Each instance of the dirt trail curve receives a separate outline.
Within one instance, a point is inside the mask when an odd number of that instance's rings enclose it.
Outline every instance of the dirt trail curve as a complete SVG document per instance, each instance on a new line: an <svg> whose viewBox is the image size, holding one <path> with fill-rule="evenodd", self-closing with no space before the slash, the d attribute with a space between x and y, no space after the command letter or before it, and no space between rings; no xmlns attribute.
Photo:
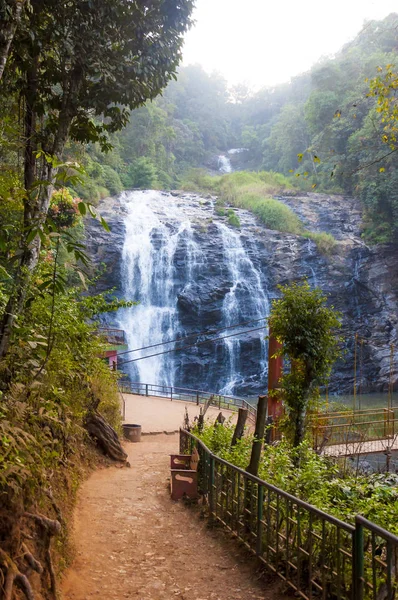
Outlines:
<svg viewBox="0 0 398 600"><path fill-rule="evenodd" d="M121 600L126 598L144 600L254 600L282 600L287 597L279 592L279 583L259 579L256 562L250 558L249 562L238 546L219 530L206 528L206 521L200 520L198 512L170 499L167 486L169 461L168 454L175 452L178 446L178 435L144 436L142 443L126 445L132 469L114 467L96 471L81 488L75 518L76 559L66 574L62 587L63 600Z"/></svg>

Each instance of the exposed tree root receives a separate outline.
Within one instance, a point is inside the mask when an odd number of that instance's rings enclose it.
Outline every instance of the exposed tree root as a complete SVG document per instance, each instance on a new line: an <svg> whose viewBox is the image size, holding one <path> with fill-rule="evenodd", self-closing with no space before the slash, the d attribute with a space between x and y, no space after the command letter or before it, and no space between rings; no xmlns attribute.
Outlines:
<svg viewBox="0 0 398 600"><path fill-rule="evenodd" d="M50 545L52 537L58 535L61 530L61 525L59 521L50 519L42 515L25 512L23 516L33 519L41 528L43 533L42 538L44 543L46 567L50 580L50 592L55 600L58 596L57 581L52 562ZM43 581L44 570L42 572L42 579ZM44 580L42 584L45 584Z"/></svg>
<svg viewBox="0 0 398 600"><path fill-rule="evenodd" d="M41 526L51 537L57 535L61 532L61 525L59 521L50 519L42 515L26 512L25 512L23 516L35 520L37 524Z"/></svg>
<svg viewBox="0 0 398 600"><path fill-rule="evenodd" d="M4 594L4 600L12 600L14 585L18 586L24 594L27 600L34 600L34 593L27 577L19 571L18 567L6 552L0 548L0 559L7 568L7 572L5 577Z"/></svg>
<svg viewBox="0 0 398 600"><path fill-rule="evenodd" d="M43 572L43 568L40 562L34 557L25 544L22 544L22 549L24 553L24 558L30 568L40 574L44 573Z"/></svg>
<svg viewBox="0 0 398 600"><path fill-rule="evenodd" d="M44 491L47 497L48 497L51 502L52 507L54 511L56 514L58 520L62 525L64 522L63 516L61 510L55 501L51 488Z"/></svg>
<svg viewBox="0 0 398 600"><path fill-rule="evenodd" d="M125 462L127 458L127 454L124 451L121 445L117 434L113 428L107 422L96 410L92 410L87 414L84 425L91 437L93 437L105 453L113 459L117 461Z"/></svg>

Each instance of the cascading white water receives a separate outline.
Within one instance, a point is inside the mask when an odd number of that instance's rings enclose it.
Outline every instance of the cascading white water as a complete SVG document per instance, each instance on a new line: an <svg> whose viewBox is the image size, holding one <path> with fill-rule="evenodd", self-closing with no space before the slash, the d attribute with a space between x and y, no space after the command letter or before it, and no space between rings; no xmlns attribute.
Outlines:
<svg viewBox="0 0 398 600"><path fill-rule="evenodd" d="M250 240L243 244L240 234L221 222L213 223L214 211L210 199L184 203L168 194L156 191L125 192L122 198L125 214L125 237L122 255L122 294L125 299L137 301L139 305L120 310L118 314L119 325L126 333L129 350L161 344L156 347L123 355L126 361L154 354L158 355L133 362L126 362L123 368L133 381L162 385L203 388L232 395L242 385L263 381L266 373L266 329L248 334L243 330L266 325L265 321L242 327L241 335L189 350L177 351L175 343L164 343L209 328L224 328L239 323L264 318L270 313L264 278L250 257ZM246 352L252 353L251 375L245 374L245 362L241 344L246 344ZM181 296L188 298L191 308L183 314L178 303ZM215 320L202 321L203 311L215 311ZM202 224L206 219L212 223L211 234ZM208 253L214 247L210 264ZM219 334L238 333L236 329ZM196 340L191 338L187 345ZM192 367L199 369L192 373Z"/></svg>
<svg viewBox="0 0 398 600"><path fill-rule="evenodd" d="M231 173L232 171L232 167L230 159L227 156L223 155L219 155L218 158L218 167L220 172L225 174L227 173Z"/></svg>
<svg viewBox="0 0 398 600"><path fill-rule="evenodd" d="M125 298L139 302L138 306L120 311L119 319L120 327L125 330L129 349L141 348L173 339L178 326L173 276L173 261L178 239L184 228L184 224L180 223L177 229L170 231L150 207L148 202L159 192L144 191L125 194L124 202L127 213L125 221L125 239L122 255L122 264L123 293ZM173 353L169 353L127 364L132 380L146 382L173 385ZM129 355L130 359L157 353L159 348L151 350L136 352ZM164 349L173 349L171 345Z"/></svg>
<svg viewBox="0 0 398 600"><path fill-rule="evenodd" d="M312 258L316 253L316 244L310 239L308 239L307 246L308 253L310 258ZM314 287L318 287L318 279L315 271L311 265L307 263L306 264L306 265L311 272L311 277L312 281L311 282Z"/></svg>
<svg viewBox="0 0 398 600"><path fill-rule="evenodd" d="M217 223L221 236L226 265L229 270L232 281L232 285L224 299L222 308L224 325L228 327L233 324L266 318L269 314L270 307L261 273L254 265L243 245L239 234L222 223ZM224 339L227 350L228 360L228 380L220 392L226 394L232 394L237 385L245 382L245 374L239 366L239 358L243 335ZM267 366L266 361L266 329L251 334L260 340L261 353L260 360L260 377L264 375ZM257 328L267 324L266 320L243 327L243 329Z"/></svg>

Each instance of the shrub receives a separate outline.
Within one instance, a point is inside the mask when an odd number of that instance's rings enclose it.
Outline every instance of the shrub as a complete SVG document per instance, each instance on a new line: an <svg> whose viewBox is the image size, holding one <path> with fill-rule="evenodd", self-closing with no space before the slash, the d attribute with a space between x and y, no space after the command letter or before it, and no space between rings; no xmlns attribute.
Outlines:
<svg viewBox="0 0 398 600"><path fill-rule="evenodd" d="M284 439L276 445L264 445L258 477L277 487L348 523L352 523L355 514L360 514L386 528L393 533L398 534L398 476L390 473L367 476L358 474L357 470L346 468L343 473L339 471L339 463L325 456L317 454L305 440L296 450ZM195 430L194 434L201 438L207 447L218 456L239 467L245 469L249 463L253 436L246 434L233 449L230 448L234 427L229 422L220 427L214 427L212 423L206 422L202 434Z"/></svg>
<svg viewBox="0 0 398 600"><path fill-rule="evenodd" d="M240 203L242 207L247 208L255 214L267 228L283 232L291 233L299 235L303 233L304 229L303 224L295 213L291 209L281 202L275 199L269 198L262 199L251 196L244 196Z"/></svg>
<svg viewBox="0 0 398 600"><path fill-rule="evenodd" d="M219 184L222 180L222 176L211 176L203 169L190 169L183 177L181 180L181 189L183 190L197 192L197 193L204 192L209 192L218 193L219 189Z"/></svg>
<svg viewBox="0 0 398 600"><path fill-rule="evenodd" d="M49 212L49 216L56 224L60 228L67 228L72 227L77 224L80 218L77 205L80 200L79 198L74 198L68 189L64 188L54 191L51 198Z"/></svg>
<svg viewBox="0 0 398 600"><path fill-rule="evenodd" d="M240 226L240 222L239 218L236 214L232 209L229 209L227 215L228 213L228 222L231 226L239 228Z"/></svg>
<svg viewBox="0 0 398 600"><path fill-rule="evenodd" d="M304 440L307 410L310 401L319 395L319 386L327 383L333 363L339 356L338 340L333 332L341 326L338 313L326 306L327 299L319 288L311 289L307 282L282 286L278 286L282 296L273 302L269 323L274 336L281 345L278 355L283 356L290 366L290 372L284 372L278 384L282 391L289 424L291 427L294 446L298 446Z"/></svg>
<svg viewBox="0 0 398 600"><path fill-rule="evenodd" d="M151 189L156 188L158 184L156 167L150 159L145 157L141 157L136 160L130 168L130 172L133 184L133 187L144 189Z"/></svg>
<svg viewBox="0 0 398 600"><path fill-rule="evenodd" d="M123 185L121 181L118 173L111 167L107 165L103 165L103 171L104 175L103 176L104 183L106 187L112 195L119 194L123 189Z"/></svg>

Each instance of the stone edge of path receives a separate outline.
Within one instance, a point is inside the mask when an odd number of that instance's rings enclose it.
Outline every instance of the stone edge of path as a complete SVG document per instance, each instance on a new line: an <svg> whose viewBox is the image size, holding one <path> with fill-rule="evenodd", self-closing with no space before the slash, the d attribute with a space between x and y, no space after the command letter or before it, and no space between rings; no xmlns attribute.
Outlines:
<svg viewBox="0 0 398 600"><path fill-rule="evenodd" d="M162 430L153 431L147 432L149 431L143 432L142 431L141 436L161 435L163 434L167 435L171 435L178 434L180 430L178 429L174 430L168 430L170 431Z"/></svg>

